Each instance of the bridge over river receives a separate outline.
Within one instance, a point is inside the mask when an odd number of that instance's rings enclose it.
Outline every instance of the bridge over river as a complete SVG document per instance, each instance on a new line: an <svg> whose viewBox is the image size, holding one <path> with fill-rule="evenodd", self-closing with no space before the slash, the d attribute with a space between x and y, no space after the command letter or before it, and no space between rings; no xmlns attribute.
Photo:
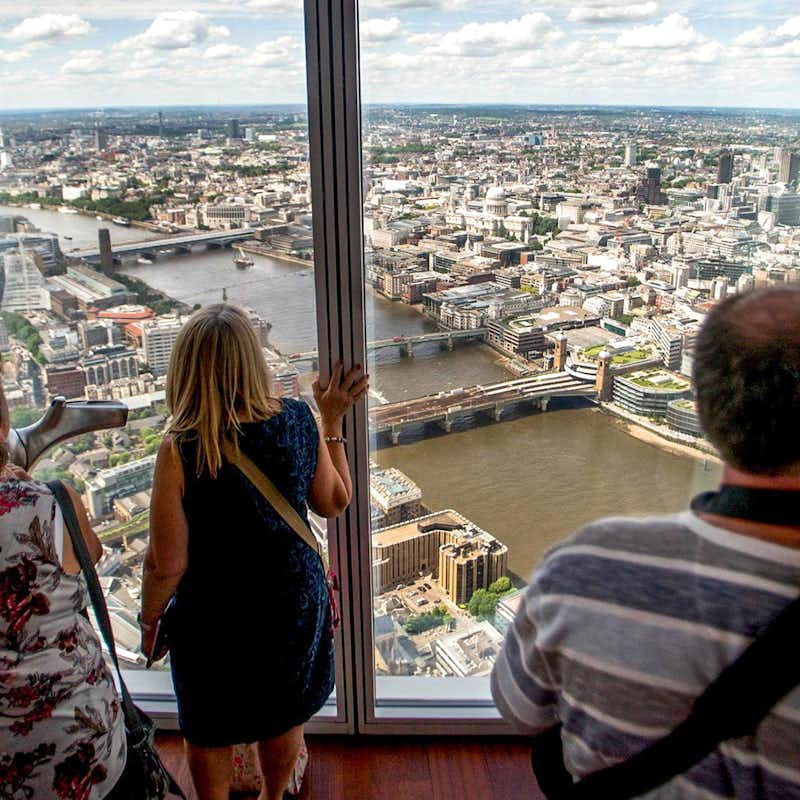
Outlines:
<svg viewBox="0 0 800 800"><path fill-rule="evenodd" d="M456 341L475 340L485 340L487 331L486 327L467 330L443 331L412 336L401 336L369 342L367 346L368 353L384 349L395 348L408 357L413 357L415 345L429 343L440 343L450 350L454 349ZM318 368L318 351L296 352L285 357L292 363L310 362L314 371Z"/></svg>
<svg viewBox="0 0 800 800"><path fill-rule="evenodd" d="M159 254L169 250L170 254L177 252L190 252L193 247L203 246L215 248L229 247L236 242L252 238L254 234L254 229L250 228L219 230L186 235L171 236L163 239L151 240L112 245L112 254L115 260L119 260L123 257L131 257L146 256L154 261ZM67 257L81 259L91 262L99 262L101 257L100 248L93 248L66 252Z"/></svg>
<svg viewBox="0 0 800 800"><path fill-rule="evenodd" d="M595 382L576 378L565 371L528 377L490 385L456 389L408 401L375 406L369 409L370 431L378 433L388 434L393 444L397 444L402 430L408 426L434 422L447 432L451 431L454 420L460 416L481 412L487 413L496 421L500 420L504 409L510 406L527 403L539 410L546 410L550 399L554 397L577 396L594 397L596 393Z"/></svg>

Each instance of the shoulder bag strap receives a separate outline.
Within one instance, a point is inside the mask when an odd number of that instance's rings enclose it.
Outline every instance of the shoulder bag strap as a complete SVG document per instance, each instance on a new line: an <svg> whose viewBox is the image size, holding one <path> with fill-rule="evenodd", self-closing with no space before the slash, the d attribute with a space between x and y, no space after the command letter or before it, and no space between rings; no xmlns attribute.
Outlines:
<svg viewBox="0 0 800 800"><path fill-rule="evenodd" d="M272 482L256 465L250 458L239 449L238 452L231 442L226 441L223 447L223 454L228 461L240 470L270 504L289 527L311 548L317 553L324 564L324 557L319 543L308 526L294 508Z"/></svg>
<svg viewBox="0 0 800 800"><path fill-rule="evenodd" d="M75 555L85 579L89 595L100 630L116 670L119 682L123 709L127 726L132 727L138 723L138 715L122 675L116 650L112 628L105 600L94 565L88 551L74 508L72 500L61 481L51 481L47 483L55 497L63 516L65 527L69 533Z"/></svg>
<svg viewBox="0 0 800 800"><path fill-rule="evenodd" d="M800 597L789 603L767 626L764 630L704 691L695 701L689 716L670 733L624 762L598 771L566 789L554 793L552 800L594 800L601 798L620 800L637 797L658 787L700 762L724 741L752 734L771 709L800 683L800 649L795 646L797 632L800 628Z"/></svg>

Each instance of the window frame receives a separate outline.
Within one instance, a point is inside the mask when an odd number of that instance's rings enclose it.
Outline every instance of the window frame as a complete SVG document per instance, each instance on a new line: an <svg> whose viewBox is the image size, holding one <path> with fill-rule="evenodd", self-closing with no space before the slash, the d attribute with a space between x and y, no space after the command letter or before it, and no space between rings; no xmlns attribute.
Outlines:
<svg viewBox="0 0 800 800"><path fill-rule="evenodd" d="M363 234L363 183L358 0L304 0L306 16L306 62L307 68L310 159L320 355L320 377L326 381L334 359L341 357L347 363L367 364L365 265ZM339 563L349 566L342 588L342 603L348 644L336 669L343 668L349 731L370 734L419 734L448 735L513 733L511 727L503 721L492 702L487 678L376 678L374 655L368 422L365 402L348 414L345 425L354 491L353 500L345 515L329 523L330 541L337 543Z"/></svg>
<svg viewBox="0 0 800 800"><path fill-rule="evenodd" d="M304 0L309 156L312 202L317 333L320 377L325 383L339 357L347 364L367 364L365 266L363 232L363 217L359 29L358 0ZM328 521L330 566L340 577L343 624L335 636L336 690L323 709L306 725L309 734L419 734L442 735L489 734L507 735L513 731L501 718L491 699L488 678L376 677L374 654L368 420L365 402L347 413L345 427L354 492L352 504L341 517ZM125 670L125 678L136 701L164 729L177 729L177 708L169 671Z"/></svg>

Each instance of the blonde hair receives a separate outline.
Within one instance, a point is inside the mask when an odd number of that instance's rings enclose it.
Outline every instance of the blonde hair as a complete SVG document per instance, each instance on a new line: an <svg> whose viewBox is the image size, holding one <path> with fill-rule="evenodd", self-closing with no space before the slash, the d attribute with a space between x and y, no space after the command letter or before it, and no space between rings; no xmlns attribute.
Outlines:
<svg viewBox="0 0 800 800"><path fill-rule="evenodd" d="M280 401L272 397L269 371L261 347L249 318L241 308L226 302L205 307L194 314L179 332L171 354L166 383L166 401L172 416L167 431L179 445L181 441L197 440L196 472L199 476L205 468L214 478L222 464L222 445L227 438L238 448L236 434L240 418L255 421L269 418L281 409Z"/></svg>

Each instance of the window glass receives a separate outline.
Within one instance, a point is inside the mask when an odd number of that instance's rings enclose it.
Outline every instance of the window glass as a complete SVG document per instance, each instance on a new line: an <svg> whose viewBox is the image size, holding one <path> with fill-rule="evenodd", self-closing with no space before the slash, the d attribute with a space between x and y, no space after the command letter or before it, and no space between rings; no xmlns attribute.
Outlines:
<svg viewBox="0 0 800 800"><path fill-rule="evenodd" d="M126 427L84 434L48 451L36 467L36 477L64 479L81 493L92 523L105 547L98 569L106 592L119 651L127 668L142 667L137 621L142 563L147 541L154 460L165 429L164 382L171 348L181 325L196 308L226 299L247 307L272 371L275 395L308 396L317 359L302 9L294 3L218 2L162 4L146 0L136 3L81 3L74 13L55 2L38 3L35 10L2 2L0 153L0 347L3 352L3 381L16 428L34 422L53 398L123 401L130 408ZM324 524L314 521L318 534L324 536Z"/></svg>
<svg viewBox="0 0 800 800"><path fill-rule="evenodd" d="M373 611L378 703L388 676L487 677L527 579L548 548L585 523L601 516L680 511L694 494L717 484L721 464L700 430L690 384L694 338L707 312L724 297L772 282L797 280L795 239L800 222L798 114L759 106L789 107L793 101L790 51L800 43L800 29L784 4L767 23L724 3L713 15L677 3L365 3L360 6L366 272L369 329ZM769 81L742 84L742 68L769 59Z"/></svg>

